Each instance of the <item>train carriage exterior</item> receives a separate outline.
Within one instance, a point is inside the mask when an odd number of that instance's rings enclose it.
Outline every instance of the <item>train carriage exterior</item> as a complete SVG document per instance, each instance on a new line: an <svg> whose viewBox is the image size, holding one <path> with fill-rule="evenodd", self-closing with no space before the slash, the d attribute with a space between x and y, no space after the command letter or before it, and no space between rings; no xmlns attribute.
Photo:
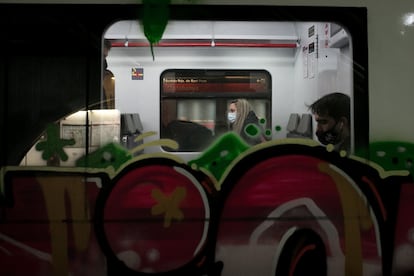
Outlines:
<svg viewBox="0 0 414 276"><path fill-rule="evenodd" d="M371 1L346 6L317 3L262 3L194 1L187 3L146 1L142 3L86 4L0 3L0 21L5 33L1 39L2 59L0 66L2 102L1 106L0 255L1 275L310 275L410 275L414 273L413 256L414 249L412 212L414 191L412 172L413 146L409 123L392 105L399 102L404 107L412 97L403 92L392 98L384 88L388 82L379 77L390 57L378 57L382 50L377 32L388 29L376 18L384 13ZM317 98L334 91L342 91L351 97L351 150L338 152L319 143L314 135L316 124L308 107ZM247 98L260 118L260 126L248 135L263 134L263 142L252 146L238 135L228 130L226 115L228 104L236 98ZM409 67L408 44L413 41L413 6L400 0L392 7L385 3L391 17L399 19L396 43L408 58L395 57L403 69ZM409 89L408 71L388 75L402 89ZM109 71L112 77L108 80L115 94L108 96L104 75ZM379 99L386 99L389 108L379 115ZM396 129L384 115L391 114L401 122ZM299 121L295 134L290 133L292 117ZM104 56L104 43L110 43L110 51ZM379 128L377 118L382 118L383 130ZM389 52L396 50L387 42Z"/></svg>

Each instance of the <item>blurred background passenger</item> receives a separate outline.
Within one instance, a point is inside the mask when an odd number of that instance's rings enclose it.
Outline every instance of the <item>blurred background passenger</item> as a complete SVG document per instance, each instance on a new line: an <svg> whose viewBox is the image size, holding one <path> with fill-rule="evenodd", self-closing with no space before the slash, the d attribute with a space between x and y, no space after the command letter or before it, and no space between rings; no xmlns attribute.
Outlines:
<svg viewBox="0 0 414 276"><path fill-rule="evenodd" d="M105 39L104 42L104 46L103 53L104 57L103 66L103 94L104 102L103 107L106 109L114 109L115 107L115 79L114 75L108 68L107 60L106 59L108 55L111 48L111 43L110 41Z"/></svg>
<svg viewBox="0 0 414 276"><path fill-rule="evenodd" d="M250 103L245 99L237 99L230 102L228 109L227 117L229 124L229 128L236 133L245 140L248 144L253 145L257 144L266 140L263 135L263 130L259 123L259 119L253 109Z"/></svg>

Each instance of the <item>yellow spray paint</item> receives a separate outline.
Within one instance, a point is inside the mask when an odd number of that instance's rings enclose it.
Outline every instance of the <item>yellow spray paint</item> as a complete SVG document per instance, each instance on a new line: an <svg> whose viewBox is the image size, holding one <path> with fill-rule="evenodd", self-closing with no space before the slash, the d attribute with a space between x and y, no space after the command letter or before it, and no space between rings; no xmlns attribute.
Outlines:
<svg viewBox="0 0 414 276"><path fill-rule="evenodd" d="M361 230L367 230L372 227L372 223L370 219L368 206L364 202L364 201L355 189L352 184L348 179L333 168L327 163L320 163L319 166L320 171L330 176L336 185L340 197L344 220L345 252L345 275L355 275L353 276L363 275L363 258L362 253Z"/></svg>
<svg viewBox="0 0 414 276"><path fill-rule="evenodd" d="M51 250L53 266L53 276L68 275L69 271L68 262L68 226L72 224L72 228L74 235L74 241L76 249L80 251L85 250L88 246L91 228L89 216L89 209L87 204L84 177L80 176L44 176L36 178L42 188L44 196L50 228L51 242ZM70 205L70 211L66 210L65 203L66 194ZM68 214L71 214L71 218L68 218Z"/></svg>
<svg viewBox="0 0 414 276"><path fill-rule="evenodd" d="M168 228L171 224L172 219L175 219L179 221L183 219L184 215L179 206L180 204L186 196L186 189L183 187L177 187L172 194L168 195L164 194L161 190L155 188L152 192L152 196L158 203L152 207L151 212L152 215L157 215L164 214L164 227Z"/></svg>

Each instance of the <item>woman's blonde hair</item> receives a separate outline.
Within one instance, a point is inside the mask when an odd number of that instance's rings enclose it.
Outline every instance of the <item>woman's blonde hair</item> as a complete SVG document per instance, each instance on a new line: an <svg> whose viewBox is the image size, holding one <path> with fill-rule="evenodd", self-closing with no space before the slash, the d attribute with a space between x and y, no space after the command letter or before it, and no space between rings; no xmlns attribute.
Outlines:
<svg viewBox="0 0 414 276"><path fill-rule="evenodd" d="M252 107L250 103L245 99L237 99L230 102L235 104L236 105L237 113L236 119L232 126L233 130L234 131L239 134L241 134L244 122L248 115L251 110L252 112Z"/></svg>

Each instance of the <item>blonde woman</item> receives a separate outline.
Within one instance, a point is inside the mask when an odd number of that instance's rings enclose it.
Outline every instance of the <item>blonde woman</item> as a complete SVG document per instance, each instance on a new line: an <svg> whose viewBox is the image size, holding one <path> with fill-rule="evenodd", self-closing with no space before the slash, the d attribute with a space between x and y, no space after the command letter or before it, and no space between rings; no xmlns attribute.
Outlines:
<svg viewBox="0 0 414 276"><path fill-rule="evenodd" d="M248 144L253 145L265 141L262 130L257 116L253 110L251 104L245 99L237 99L230 102L228 109L227 117L229 124L230 129L236 133L245 140ZM253 129L257 131L248 131Z"/></svg>

